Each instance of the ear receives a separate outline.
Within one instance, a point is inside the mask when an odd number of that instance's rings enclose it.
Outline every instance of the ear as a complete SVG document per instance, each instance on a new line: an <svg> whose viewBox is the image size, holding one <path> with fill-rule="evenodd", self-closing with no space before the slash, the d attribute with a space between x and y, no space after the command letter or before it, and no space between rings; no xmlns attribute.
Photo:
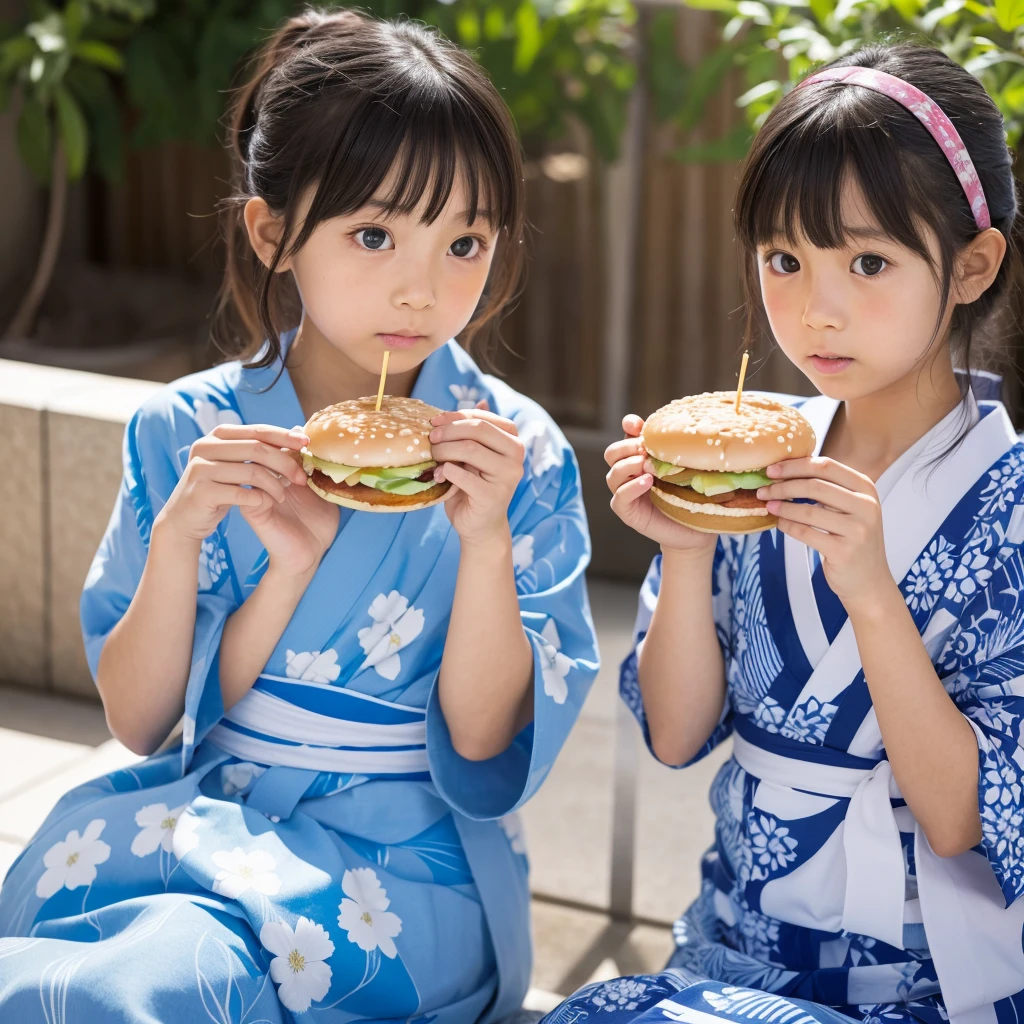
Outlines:
<svg viewBox="0 0 1024 1024"><path fill-rule="evenodd" d="M254 251L263 264L269 267L278 248L281 243L284 218L273 213L264 199L256 196L248 200L244 208L243 216L250 243ZM290 259L284 258L276 267L278 273L290 270Z"/></svg>
<svg viewBox="0 0 1024 1024"><path fill-rule="evenodd" d="M968 304L978 299L993 282L1004 258L1006 250L1006 241L1001 232L994 228L990 228L981 232L965 246L958 257L955 287L955 298L957 303Z"/></svg>

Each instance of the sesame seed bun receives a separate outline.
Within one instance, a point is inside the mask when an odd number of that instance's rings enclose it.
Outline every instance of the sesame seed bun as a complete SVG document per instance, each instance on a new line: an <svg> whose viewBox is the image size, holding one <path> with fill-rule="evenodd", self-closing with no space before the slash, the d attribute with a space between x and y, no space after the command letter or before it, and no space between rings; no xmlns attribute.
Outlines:
<svg viewBox="0 0 1024 1024"><path fill-rule="evenodd" d="M328 462L347 466L373 468L393 468L415 465L431 458L431 448L429 440L430 420L442 411L417 399L384 396L380 412L375 411L376 396L341 402L316 412L304 426L309 440L308 450L315 456Z"/></svg>
<svg viewBox="0 0 1024 1024"><path fill-rule="evenodd" d="M649 456L678 470L702 473L762 473L770 465L788 459L812 455L816 445L814 430L799 410L764 395L744 393L738 415L735 409L735 391L706 393L675 400L652 414L646 421L641 437ZM736 534L759 532L777 526L777 517L768 513L765 502L756 499L756 490L738 489L709 497L685 485L685 474L672 483L672 477L656 478L650 493L653 505L671 518L701 532Z"/></svg>
<svg viewBox="0 0 1024 1024"><path fill-rule="evenodd" d="M430 441L431 420L442 410L414 398L384 396L380 410L376 411L376 395L341 402L316 412L304 426L310 443L303 451L327 463L368 470L416 466L432 459ZM356 483L339 482L317 469L307 468L307 482L313 491L325 499L346 507L375 512L406 512L428 507L445 500L451 489L449 481L443 481L415 494L403 495Z"/></svg>

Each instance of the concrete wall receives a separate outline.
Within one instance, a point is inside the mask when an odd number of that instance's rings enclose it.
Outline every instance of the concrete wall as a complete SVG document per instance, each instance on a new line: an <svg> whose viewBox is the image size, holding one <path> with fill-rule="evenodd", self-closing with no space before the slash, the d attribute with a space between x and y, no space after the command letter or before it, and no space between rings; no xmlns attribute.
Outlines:
<svg viewBox="0 0 1024 1024"><path fill-rule="evenodd" d="M0 681L94 697L95 691L85 660L78 617L78 604L84 579L110 515L121 477L121 447L124 424L160 384L0 360L0 435L6 442L0 450Z"/></svg>

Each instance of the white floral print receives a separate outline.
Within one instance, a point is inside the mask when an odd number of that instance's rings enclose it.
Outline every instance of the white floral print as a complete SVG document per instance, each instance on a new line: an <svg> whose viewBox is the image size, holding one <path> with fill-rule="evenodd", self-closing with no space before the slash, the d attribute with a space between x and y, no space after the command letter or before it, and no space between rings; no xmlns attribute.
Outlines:
<svg viewBox="0 0 1024 1024"><path fill-rule="evenodd" d="M202 542L199 558L198 583L198 590L204 592L212 590L220 580L228 568L227 555L220 545L219 534L215 533Z"/></svg>
<svg viewBox="0 0 1024 1024"><path fill-rule="evenodd" d="M549 619L542 631L541 658L544 692L558 704L563 704L568 696L568 688L566 678L570 670L575 666L575 662L567 656L561 653L561 641L554 619Z"/></svg>
<svg viewBox="0 0 1024 1024"><path fill-rule="evenodd" d="M519 436L526 448L526 462L533 476L538 478L551 469L559 467L563 464L563 459L560 451L544 422L540 420L532 420L525 424L519 432Z"/></svg>
<svg viewBox="0 0 1024 1024"><path fill-rule="evenodd" d="M498 819L498 823L508 839L513 852L525 856L527 851L525 831L521 817L518 813L512 812Z"/></svg>
<svg viewBox="0 0 1024 1024"><path fill-rule="evenodd" d="M276 864L274 857L264 850L257 849L247 852L238 847L231 851L216 851L210 859L220 869L214 878L213 891L230 899L236 899L245 892L251 890L266 896L276 895L281 889L281 881L275 872Z"/></svg>
<svg viewBox="0 0 1024 1024"><path fill-rule="evenodd" d="M752 865L751 877L755 880L764 880L771 874L783 869L796 858L797 841L789 835L789 829L778 824L774 817L754 810L750 813L748 821L748 831L752 847Z"/></svg>
<svg viewBox="0 0 1024 1024"><path fill-rule="evenodd" d="M265 923L260 930L260 943L274 955L270 965L270 977L279 986L278 995L283 1005L292 1012L301 1013L309 1009L312 1002L322 1000L326 995L331 985L332 969L324 962L334 953L334 945L321 925L301 915L293 929L285 922L279 920Z"/></svg>
<svg viewBox="0 0 1024 1024"><path fill-rule="evenodd" d="M512 548L512 559L515 572L518 576L531 567L534 561L534 539L532 535L524 534L514 538Z"/></svg>
<svg viewBox="0 0 1024 1024"><path fill-rule="evenodd" d="M638 1008L640 1000L647 988L646 982L626 977L606 982L593 992L590 997L590 1003L600 1011L609 1012L614 1012L622 1010L634 1010Z"/></svg>
<svg viewBox="0 0 1024 1024"><path fill-rule="evenodd" d="M407 598L395 590L386 595L380 593L369 607L369 614L375 625L359 630L358 637L366 656L361 668L373 667L378 674L389 680L395 680L401 670L401 661L398 652L414 641L424 629L424 614L422 610L410 606Z"/></svg>
<svg viewBox="0 0 1024 1024"><path fill-rule="evenodd" d="M154 803L143 807L135 814L135 821L141 830L132 841L131 852L139 858L153 854L160 846L166 852L172 852L174 831L181 815L188 805L184 804L172 810L168 810L166 803Z"/></svg>
<svg viewBox="0 0 1024 1024"><path fill-rule="evenodd" d="M224 796L229 797L233 795L243 793L251 786L253 782L264 774L267 769L249 762L240 762L220 767L221 788Z"/></svg>
<svg viewBox="0 0 1024 1024"><path fill-rule="evenodd" d="M792 710L785 725L780 730L781 735L802 741L823 744L825 736L837 709L837 705L827 702L823 704L813 697Z"/></svg>
<svg viewBox="0 0 1024 1024"><path fill-rule="evenodd" d="M337 662L337 652L331 648L325 651L296 652L291 650L286 650L286 677L302 681L320 683L331 683L337 680L341 670Z"/></svg>
<svg viewBox="0 0 1024 1024"><path fill-rule="evenodd" d="M46 870L39 879L36 886L36 895L47 900L63 888L72 889L92 884L97 875L97 866L108 860L111 851L109 845L98 839L107 823L102 819L92 819L80 836L77 830L70 830L64 839L50 847L44 855L43 860Z"/></svg>
<svg viewBox="0 0 1024 1024"><path fill-rule="evenodd" d="M199 845L199 839L197 832L200 822L199 818L192 810L188 809L178 816L172 839L172 851L179 861Z"/></svg>
<svg viewBox="0 0 1024 1024"><path fill-rule="evenodd" d="M456 400L457 404L456 408L460 410L465 409L474 409L480 399L480 392L478 388L466 385L452 384L449 387L449 391Z"/></svg>
<svg viewBox="0 0 1024 1024"><path fill-rule="evenodd" d="M955 550L955 546L940 535L931 541L928 546L909 571L904 589L906 601L913 611L921 610L930 611L940 598L946 581L953 571L955 563L951 553Z"/></svg>
<svg viewBox="0 0 1024 1024"><path fill-rule="evenodd" d="M384 956L394 959L398 953L393 938L402 932L402 923L399 917L387 909L391 903L375 872L370 868L357 868L345 871L342 882L342 889L345 895L339 906L338 924L347 934L350 941L366 952L379 948Z"/></svg>
<svg viewBox="0 0 1024 1024"><path fill-rule="evenodd" d="M758 725L770 732L778 732L780 726L786 717L786 711L777 701L770 697L765 697L754 709L753 716Z"/></svg>
<svg viewBox="0 0 1024 1024"><path fill-rule="evenodd" d="M242 422L238 414L232 409L220 407L211 401L203 400L197 400L194 407L194 417L197 425L204 436L221 424L238 424Z"/></svg>

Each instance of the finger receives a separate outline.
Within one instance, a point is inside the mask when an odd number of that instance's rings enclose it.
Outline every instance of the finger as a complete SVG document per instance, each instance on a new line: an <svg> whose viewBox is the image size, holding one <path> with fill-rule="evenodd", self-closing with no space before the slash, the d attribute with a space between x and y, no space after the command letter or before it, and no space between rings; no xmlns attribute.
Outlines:
<svg viewBox="0 0 1024 1024"><path fill-rule="evenodd" d="M850 525L856 521L847 513L827 509L822 506L781 501L768 501L767 506L768 512L785 521L810 526L818 530L838 536L845 536Z"/></svg>
<svg viewBox="0 0 1024 1024"><path fill-rule="evenodd" d="M489 421L481 420L462 420L432 428L429 437L433 448L442 443L470 440L479 443L505 457L516 458L521 462L525 456L525 448L518 439Z"/></svg>
<svg viewBox="0 0 1024 1024"><path fill-rule="evenodd" d="M489 478L496 478L504 475L511 469L512 463L511 459L498 453L474 440L461 440L440 443L432 446L432 453L436 461L441 464L456 462L476 469ZM521 457L515 465L521 474L522 461Z"/></svg>
<svg viewBox="0 0 1024 1024"><path fill-rule="evenodd" d="M875 494L875 487L870 478L835 460L818 456L795 459L789 459L767 466L767 475L773 479L816 478L827 480L857 492Z"/></svg>
<svg viewBox="0 0 1024 1024"><path fill-rule="evenodd" d="M300 449L309 443L309 438L302 427L295 427L288 429L266 424L219 424L206 436L224 440L251 440L258 441L276 448Z"/></svg>
<svg viewBox="0 0 1024 1024"><path fill-rule="evenodd" d="M614 442L605 449L604 457L607 465L612 466L617 462L644 452L644 447L641 440L633 438L626 439Z"/></svg>
<svg viewBox="0 0 1024 1024"><path fill-rule="evenodd" d="M642 418L635 414L627 414L622 421L622 428L627 437L637 437L641 434L645 422Z"/></svg>
<svg viewBox="0 0 1024 1024"><path fill-rule="evenodd" d="M513 420L498 415L486 409L474 408L442 412L430 420L432 426L441 426L461 420L486 420L508 433L515 436L519 433Z"/></svg>
<svg viewBox="0 0 1024 1024"><path fill-rule="evenodd" d="M488 400L484 399L480 399L476 404L475 408L480 410L489 411L490 408Z"/></svg>
<svg viewBox="0 0 1024 1024"><path fill-rule="evenodd" d="M199 458L211 463L238 463L251 462L264 466L272 471L297 483L304 482L306 474L298 460L298 452L285 450L255 439L245 439L231 440L212 438L208 436L194 443L190 451L190 459Z"/></svg>
<svg viewBox="0 0 1024 1024"><path fill-rule="evenodd" d="M285 489L288 485L287 478L280 477L264 467L255 463L212 463L202 467L206 479L211 482L223 483L260 489L265 492L277 502L285 501Z"/></svg>
<svg viewBox="0 0 1024 1024"><path fill-rule="evenodd" d="M654 480L653 476L649 474L641 474L641 475L622 484L615 492L610 502L610 506L620 518L626 519L634 514L634 505L639 500L650 490Z"/></svg>
<svg viewBox="0 0 1024 1024"><path fill-rule="evenodd" d="M203 500L213 507L224 508L229 506L252 507L262 504L264 492L258 489L247 488L224 483L210 482L205 487L202 496Z"/></svg>
<svg viewBox="0 0 1024 1024"><path fill-rule="evenodd" d="M834 509L849 513L853 513L860 510L866 498L862 493L854 492L837 484L815 478L799 478L774 483L770 486L757 488L756 496L762 500L778 500L809 499Z"/></svg>
<svg viewBox="0 0 1024 1024"><path fill-rule="evenodd" d="M785 535L791 536L796 540L819 552L825 560L831 556L835 539L832 535L820 531L811 526L786 520L780 519L778 527Z"/></svg>
<svg viewBox="0 0 1024 1024"><path fill-rule="evenodd" d="M489 485L481 476L456 463L446 463L439 468L443 479L448 481L471 497L484 497L487 493Z"/></svg>
<svg viewBox="0 0 1024 1024"><path fill-rule="evenodd" d="M647 472L645 465L645 456L637 455L619 461L613 465L606 475L606 483L613 494L626 482Z"/></svg>

